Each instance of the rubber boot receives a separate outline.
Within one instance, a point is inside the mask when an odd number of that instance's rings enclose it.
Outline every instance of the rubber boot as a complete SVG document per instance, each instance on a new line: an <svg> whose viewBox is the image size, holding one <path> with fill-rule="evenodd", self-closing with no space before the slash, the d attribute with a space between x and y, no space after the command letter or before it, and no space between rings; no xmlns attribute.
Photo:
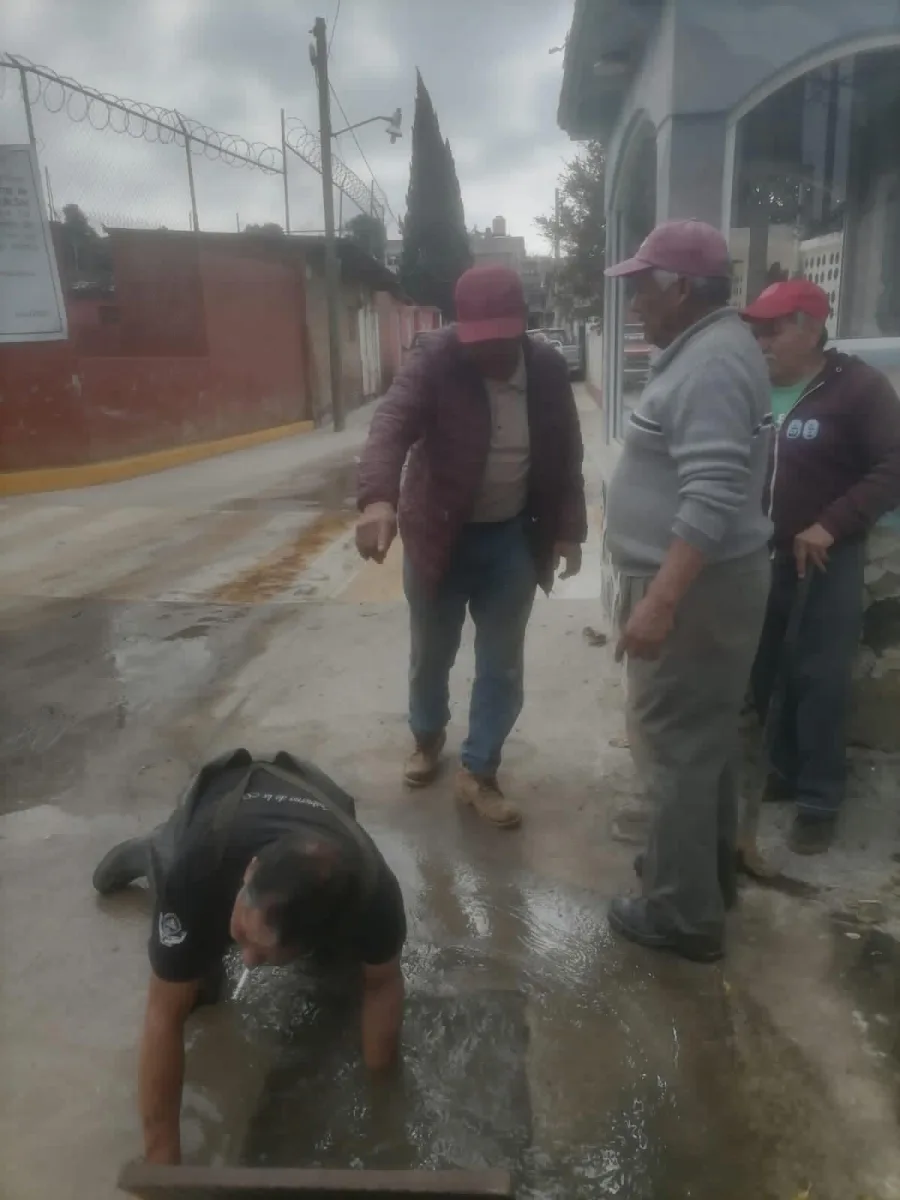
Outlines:
<svg viewBox="0 0 900 1200"><path fill-rule="evenodd" d="M93 873L93 886L100 895L110 895L123 890L136 881L148 876L149 862L150 838L133 838L118 844L103 857Z"/></svg>

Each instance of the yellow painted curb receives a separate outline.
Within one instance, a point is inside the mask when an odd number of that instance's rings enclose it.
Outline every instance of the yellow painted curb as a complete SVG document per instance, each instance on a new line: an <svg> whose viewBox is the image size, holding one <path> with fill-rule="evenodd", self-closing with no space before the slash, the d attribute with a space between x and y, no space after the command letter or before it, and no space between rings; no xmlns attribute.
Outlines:
<svg viewBox="0 0 900 1200"><path fill-rule="evenodd" d="M208 442L191 443L132 457L67 467L41 468L18 472L0 472L0 496L11 496L95 486L129 479L310 432L316 427L312 421L302 421Z"/></svg>

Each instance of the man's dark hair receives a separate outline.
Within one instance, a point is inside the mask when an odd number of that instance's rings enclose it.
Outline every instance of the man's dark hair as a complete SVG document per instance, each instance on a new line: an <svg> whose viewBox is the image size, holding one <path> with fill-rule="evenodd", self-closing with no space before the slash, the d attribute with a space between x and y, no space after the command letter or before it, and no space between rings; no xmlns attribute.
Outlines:
<svg viewBox="0 0 900 1200"><path fill-rule="evenodd" d="M341 941L350 918L361 900L360 877L356 857L351 848L324 832L303 832L283 837L263 848L258 855L256 868L244 890L249 904L264 910L266 923L277 934L279 945L310 951L326 950L332 943Z"/></svg>

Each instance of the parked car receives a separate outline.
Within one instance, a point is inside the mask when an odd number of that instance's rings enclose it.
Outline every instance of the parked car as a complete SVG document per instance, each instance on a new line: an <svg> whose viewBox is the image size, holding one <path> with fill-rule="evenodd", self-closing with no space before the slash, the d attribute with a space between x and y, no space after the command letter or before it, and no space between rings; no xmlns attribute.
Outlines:
<svg viewBox="0 0 900 1200"><path fill-rule="evenodd" d="M570 378L575 379L583 379L584 371L581 345L576 341L571 340L564 329L554 327L528 331L529 335L548 342L556 347L567 362Z"/></svg>

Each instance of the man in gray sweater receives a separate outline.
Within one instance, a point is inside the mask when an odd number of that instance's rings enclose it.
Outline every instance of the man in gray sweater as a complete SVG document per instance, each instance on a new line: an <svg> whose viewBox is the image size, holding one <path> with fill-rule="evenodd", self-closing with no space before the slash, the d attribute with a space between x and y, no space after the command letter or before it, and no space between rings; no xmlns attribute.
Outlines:
<svg viewBox="0 0 900 1200"><path fill-rule="evenodd" d="M635 760L654 813L647 851L635 862L642 878L642 897L614 899L608 916L614 931L645 946L671 949L694 960L711 961L723 953L724 911L733 901L738 802L739 714L765 611L770 576L768 545L771 529L761 504L772 425L766 361L736 311L729 308L730 264L727 242L714 228L697 221L673 221L657 226L630 260L608 269L607 275L626 277L632 306L643 322L647 341L661 349L643 394L629 420L622 453L607 496L606 533L608 549L619 578L619 657L627 657L628 699Z"/></svg>

